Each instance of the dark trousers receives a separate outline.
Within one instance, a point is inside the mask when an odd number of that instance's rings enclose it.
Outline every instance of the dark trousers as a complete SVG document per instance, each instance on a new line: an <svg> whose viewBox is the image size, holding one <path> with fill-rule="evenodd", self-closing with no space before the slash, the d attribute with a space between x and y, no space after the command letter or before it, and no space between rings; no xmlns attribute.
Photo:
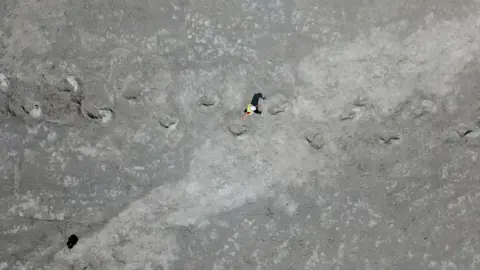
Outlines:
<svg viewBox="0 0 480 270"><path fill-rule="evenodd" d="M250 104L254 105L256 107L256 111L255 109L254 113L261 114L262 112L258 110L259 99L262 98L260 99L265 99L265 98L262 93L257 93L255 94L254 94ZM247 111L245 108L244 112L246 113Z"/></svg>
<svg viewBox="0 0 480 270"><path fill-rule="evenodd" d="M258 93L254 94L252 99L251 104L255 106L256 108L258 105L260 97L261 99L265 99L262 93Z"/></svg>

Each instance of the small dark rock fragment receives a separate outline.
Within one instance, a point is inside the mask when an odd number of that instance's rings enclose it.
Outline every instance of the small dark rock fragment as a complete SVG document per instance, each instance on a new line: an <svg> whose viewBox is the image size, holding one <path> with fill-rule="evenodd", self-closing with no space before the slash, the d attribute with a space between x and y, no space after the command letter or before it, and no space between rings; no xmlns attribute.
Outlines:
<svg viewBox="0 0 480 270"><path fill-rule="evenodd" d="M67 247L70 249L72 249L74 245L75 246L78 241L78 237L74 234L73 234L69 236L67 243Z"/></svg>

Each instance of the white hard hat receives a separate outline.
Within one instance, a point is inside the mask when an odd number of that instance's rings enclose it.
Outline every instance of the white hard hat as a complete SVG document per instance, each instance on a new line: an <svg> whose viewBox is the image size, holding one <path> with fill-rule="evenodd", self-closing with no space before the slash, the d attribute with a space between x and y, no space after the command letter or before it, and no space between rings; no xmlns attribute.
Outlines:
<svg viewBox="0 0 480 270"><path fill-rule="evenodd" d="M256 107L252 105L250 108L253 112L254 111L256 110Z"/></svg>

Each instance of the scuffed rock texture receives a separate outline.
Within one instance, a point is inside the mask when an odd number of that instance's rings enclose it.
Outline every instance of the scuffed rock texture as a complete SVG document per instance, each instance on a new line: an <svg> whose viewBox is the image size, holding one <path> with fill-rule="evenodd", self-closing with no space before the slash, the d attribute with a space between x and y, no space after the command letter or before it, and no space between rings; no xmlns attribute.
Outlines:
<svg viewBox="0 0 480 270"><path fill-rule="evenodd" d="M247 126L244 124L237 122L235 122L228 125L228 129L233 135L238 136L239 136L248 132L248 126Z"/></svg>
<svg viewBox="0 0 480 270"><path fill-rule="evenodd" d="M357 106L358 107L363 107L368 105L368 101L366 97L362 96L358 96L353 103L353 105Z"/></svg>
<svg viewBox="0 0 480 270"><path fill-rule="evenodd" d="M141 97L143 90L140 85L130 85L127 90L124 91L122 96L126 99L129 100L135 100Z"/></svg>
<svg viewBox="0 0 480 270"><path fill-rule="evenodd" d="M289 105L289 101L284 95L280 94L273 97L274 98L269 98L268 103L270 104L268 107L268 111L271 115L275 115L282 112L285 112L287 108L290 104Z"/></svg>
<svg viewBox="0 0 480 270"><path fill-rule="evenodd" d="M355 111L354 111L350 108L348 108L346 109L342 112L340 116L340 120L350 120L354 119L356 115Z"/></svg>
<svg viewBox="0 0 480 270"><path fill-rule="evenodd" d="M215 105L217 101L217 99L215 95L204 95L200 97L199 101L198 101L200 105L208 107Z"/></svg>
<svg viewBox="0 0 480 270"><path fill-rule="evenodd" d="M28 114L34 118L39 118L41 115L41 110L39 102L33 101L28 100L23 103L22 108L24 111L24 112Z"/></svg>
<svg viewBox="0 0 480 270"><path fill-rule="evenodd" d="M99 119L102 124L106 124L114 120L114 114L113 110L106 108L99 110Z"/></svg>
<svg viewBox="0 0 480 270"><path fill-rule="evenodd" d="M100 111L94 104L87 102L82 102L81 107L82 112L85 118L86 117L92 119L97 119L101 117L100 112Z"/></svg>
<svg viewBox="0 0 480 270"><path fill-rule="evenodd" d="M8 89L10 84L8 79L5 74L1 73L0 74L0 90L4 92L6 92Z"/></svg>
<svg viewBox="0 0 480 270"><path fill-rule="evenodd" d="M80 86L78 82L78 79L73 76L67 76L67 77L60 81L57 85L57 89L61 91L73 92L77 92L78 91Z"/></svg>
<svg viewBox="0 0 480 270"><path fill-rule="evenodd" d="M310 146L316 149L322 149L325 143L325 140L321 130L316 130L318 131L310 131L305 135L305 139L306 139Z"/></svg>
<svg viewBox="0 0 480 270"><path fill-rule="evenodd" d="M380 133L379 136L382 142L386 144L390 144L396 141L400 140L400 136L394 133L388 131L384 131Z"/></svg>
<svg viewBox="0 0 480 270"><path fill-rule="evenodd" d="M156 118L162 127L167 128L168 128L175 124L178 120L173 112L167 109L164 109L157 112L154 117Z"/></svg>
<svg viewBox="0 0 480 270"><path fill-rule="evenodd" d="M403 1L207 0L117 0L113 1L5 0L0 1L0 269L64 270L69 269L161 269L165 270L234 269L312 270L323 269L479 269L480 175L479 157L480 77L480 2L472 0ZM269 98L261 103L266 112L241 121L243 109L257 91ZM71 250L65 244L72 233L80 239Z"/></svg>

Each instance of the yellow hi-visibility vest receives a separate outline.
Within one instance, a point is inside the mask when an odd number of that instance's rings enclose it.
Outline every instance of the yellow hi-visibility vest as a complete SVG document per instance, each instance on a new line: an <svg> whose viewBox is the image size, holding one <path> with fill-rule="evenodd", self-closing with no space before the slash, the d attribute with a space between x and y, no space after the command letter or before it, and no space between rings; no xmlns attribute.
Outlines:
<svg viewBox="0 0 480 270"><path fill-rule="evenodd" d="M248 111L246 112L249 116L250 115L254 112L253 111L251 108L252 104L248 104L246 110Z"/></svg>

